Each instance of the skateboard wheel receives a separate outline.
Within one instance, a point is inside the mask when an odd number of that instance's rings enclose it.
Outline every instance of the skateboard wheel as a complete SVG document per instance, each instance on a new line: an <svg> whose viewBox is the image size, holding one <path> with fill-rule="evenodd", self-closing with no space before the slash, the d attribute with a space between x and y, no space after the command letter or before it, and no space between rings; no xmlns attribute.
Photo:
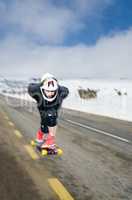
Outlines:
<svg viewBox="0 0 132 200"><path fill-rule="evenodd" d="M59 155L62 155L63 153L62 149L59 148L57 151L58 156Z"/></svg>
<svg viewBox="0 0 132 200"><path fill-rule="evenodd" d="M33 146L35 146L35 141L33 139L31 142L32 147Z"/></svg>
<svg viewBox="0 0 132 200"><path fill-rule="evenodd" d="M43 149L41 153L42 156L46 156L48 153L48 151L44 149Z"/></svg>

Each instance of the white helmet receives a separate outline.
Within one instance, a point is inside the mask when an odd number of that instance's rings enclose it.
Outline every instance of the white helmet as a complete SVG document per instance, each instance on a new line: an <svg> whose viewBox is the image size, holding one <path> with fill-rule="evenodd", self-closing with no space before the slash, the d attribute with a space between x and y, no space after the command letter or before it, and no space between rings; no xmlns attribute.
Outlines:
<svg viewBox="0 0 132 200"><path fill-rule="evenodd" d="M54 76L51 74L47 73L45 74L44 74L41 80L42 86L40 87L42 95L43 95L44 99L50 102L51 102L56 98L58 90L58 82ZM48 97L45 92L46 91L54 91L54 95L52 97Z"/></svg>
<svg viewBox="0 0 132 200"><path fill-rule="evenodd" d="M42 84L44 80L48 78L55 78L52 74L48 73L46 73L42 76L41 81Z"/></svg>

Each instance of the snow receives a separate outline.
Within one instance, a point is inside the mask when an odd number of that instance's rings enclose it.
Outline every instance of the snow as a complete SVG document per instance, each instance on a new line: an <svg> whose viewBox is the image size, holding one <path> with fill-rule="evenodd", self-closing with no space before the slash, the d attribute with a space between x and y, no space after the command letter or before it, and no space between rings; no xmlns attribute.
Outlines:
<svg viewBox="0 0 132 200"><path fill-rule="evenodd" d="M132 81L130 80L117 80L119 81L113 80L87 80L82 79L78 80L69 80L61 81L61 84L66 86L69 88L70 92L69 97L64 101L63 105L64 107L89 113L101 115L120 119L130 121L132 121ZM80 87L84 89L88 89L87 88L95 90L99 90L97 98L93 99L81 99L78 93L78 88L81 88ZM115 90L116 89L120 91L121 91L122 95L120 97Z"/></svg>
<svg viewBox="0 0 132 200"><path fill-rule="evenodd" d="M76 79L72 80L61 80L59 81L60 85L64 85L64 86L68 87L70 92L68 98L65 99L63 103L63 107L71 109L85 112L100 115L116 118L129 121L132 121L132 80L108 80L84 79L80 79L74 80ZM9 93L9 86L2 82L0 82L0 85L2 89L0 90L1 94L3 89L6 89L8 92L4 94L6 97L10 96L21 99L22 100L33 101L31 97L26 93L23 93L23 87L21 91L18 95L18 88L15 89L16 93L16 94ZM81 99L79 95L78 90L80 88L85 89L89 88L90 89L96 90L98 91L97 96L97 98L91 99ZM114 90L119 90L122 94L123 95L118 95L116 91ZM20 89L20 84L19 86L19 91ZM26 87L26 84L23 86ZM27 84L28 86L28 81Z"/></svg>

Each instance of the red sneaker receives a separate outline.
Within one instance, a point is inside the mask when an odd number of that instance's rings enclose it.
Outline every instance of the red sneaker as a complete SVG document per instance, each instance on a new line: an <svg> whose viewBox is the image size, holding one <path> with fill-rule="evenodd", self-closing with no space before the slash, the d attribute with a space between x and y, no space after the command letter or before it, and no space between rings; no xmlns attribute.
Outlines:
<svg viewBox="0 0 132 200"><path fill-rule="evenodd" d="M40 128L36 134L36 141L39 143L43 142L44 138L44 134L41 130Z"/></svg>
<svg viewBox="0 0 132 200"><path fill-rule="evenodd" d="M42 144L42 148L50 147L54 147L55 145L55 137L50 135L49 133L47 136L46 142L45 140L44 144Z"/></svg>

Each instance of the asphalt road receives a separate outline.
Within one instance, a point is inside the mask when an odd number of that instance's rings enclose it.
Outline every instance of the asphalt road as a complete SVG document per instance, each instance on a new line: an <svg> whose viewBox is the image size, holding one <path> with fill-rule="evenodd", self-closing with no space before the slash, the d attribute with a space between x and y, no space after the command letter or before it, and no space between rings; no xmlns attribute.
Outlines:
<svg viewBox="0 0 132 200"><path fill-rule="evenodd" d="M36 174L34 167L37 162L37 167L41 172L43 178L45 173L45 179L49 179L46 177L54 177L62 183L73 199L80 200L132 200L132 123L94 115L64 109L60 111L59 123L57 131L56 140L57 144L63 149L64 153L62 157L54 157L56 156L41 158L30 163L30 167ZM0 103L3 112L7 114L11 122L15 123L15 128L20 131L23 137L23 141L28 144L31 139L35 137L35 133L39 127L39 116L34 105L32 106L26 102L21 102L13 99L7 102L3 98ZM42 182L40 177L38 182L37 175L32 180L39 183L41 189ZM51 199L51 192L47 191L47 198ZM44 198L43 189L40 191L42 199ZM61 197L55 195L53 199L60 199ZM25 156L27 161L28 153L25 151ZM31 178L34 175L30 173ZM28 169L28 161L26 164ZM21 161L21 154L20 159Z"/></svg>

